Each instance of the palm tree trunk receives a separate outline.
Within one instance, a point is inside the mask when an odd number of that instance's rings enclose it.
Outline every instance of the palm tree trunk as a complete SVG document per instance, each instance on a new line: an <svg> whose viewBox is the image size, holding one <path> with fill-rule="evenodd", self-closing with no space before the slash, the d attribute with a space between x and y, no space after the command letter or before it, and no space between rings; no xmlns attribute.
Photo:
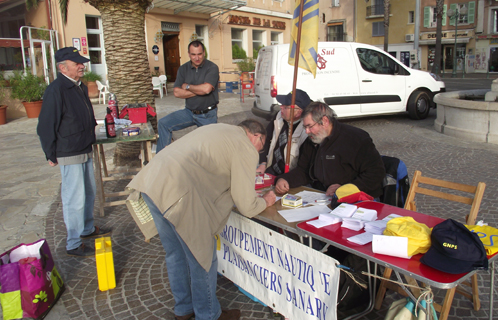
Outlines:
<svg viewBox="0 0 498 320"><path fill-rule="evenodd" d="M441 67L442 45L442 20L443 12L444 0L437 0L436 3L437 26L436 29L436 41L435 56L434 61L431 72L439 75L441 72Z"/></svg>
<svg viewBox="0 0 498 320"><path fill-rule="evenodd" d="M155 109L155 104L152 90L151 75L147 55L147 51L145 39L145 11L152 1L146 0L139 1L131 0L87 0L90 4L100 11L102 19L106 61L110 86L118 101L120 107L132 103L147 103ZM114 159L115 164L119 166L129 164L132 160L138 161L140 143L117 143ZM147 116L156 130L157 127L157 117Z"/></svg>
<svg viewBox="0 0 498 320"><path fill-rule="evenodd" d="M383 1L384 7L384 51L387 52L388 52L389 34L389 12L390 0L385 0Z"/></svg>

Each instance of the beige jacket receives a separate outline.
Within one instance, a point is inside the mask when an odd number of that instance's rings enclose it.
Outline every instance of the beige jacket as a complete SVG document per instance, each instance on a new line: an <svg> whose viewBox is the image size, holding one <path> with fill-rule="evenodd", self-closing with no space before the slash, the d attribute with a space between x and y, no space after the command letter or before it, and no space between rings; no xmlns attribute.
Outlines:
<svg viewBox="0 0 498 320"><path fill-rule="evenodd" d="M264 199L257 197L255 190L255 172L258 161L258 152L248 138L245 131L242 127L225 124L211 124L197 129L171 144L157 154L147 166L129 183L128 187L147 194L170 222L175 226L176 230L204 269L210 269L214 247L213 237L224 228L234 204L243 215L251 218L267 208Z"/></svg>

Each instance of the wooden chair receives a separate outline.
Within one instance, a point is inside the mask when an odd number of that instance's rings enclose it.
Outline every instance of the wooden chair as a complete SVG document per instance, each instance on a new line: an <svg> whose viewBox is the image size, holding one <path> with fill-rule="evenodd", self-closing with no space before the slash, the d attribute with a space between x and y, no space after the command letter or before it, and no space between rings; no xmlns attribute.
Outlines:
<svg viewBox="0 0 498 320"><path fill-rule="evenodd" d="M405 205L406 210L416 211L416 205L415 198L416 194L421 194L438 198L470 205L470 213L466 216L465 223L468 225L474 225L479 210L486 184L480 181L476 186L462 184L431 178L423 177L421 171L415 171ZM455 292L458 292L473 301L474 310L480 310L480 302L478 292L477 273L471 277L471 281L462 283L471 288L471 292L466 291L460 286L447 290L443 304L441 305L434 303L435 310L440 312L439 320L446 320L449 313ZM376 298L375 308L380 310L387 288L391 289L399 293L406 295L404 291L396 285L382 279ZM428 185L441 188L463 192L470 194L469 196L463 196L445 192L428 189L420 186L420 184ZM386 268L383 276L389 280L392 273L392 269ZM416 281L412 278L406 277L407 283L417 285ZM418 297L420 290L412 290L413 294Z"/></svg>

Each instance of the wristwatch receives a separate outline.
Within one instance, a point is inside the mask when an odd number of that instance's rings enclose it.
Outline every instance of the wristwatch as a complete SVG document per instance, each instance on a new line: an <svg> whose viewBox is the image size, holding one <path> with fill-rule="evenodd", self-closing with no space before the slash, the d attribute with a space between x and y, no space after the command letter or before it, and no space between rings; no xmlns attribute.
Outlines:
<svg viewBox="0 0 498 320"><path fill-rule="evenodd" d="M187 90L191 89L190 88L190 84L187 84L186 89Z"/></svg>

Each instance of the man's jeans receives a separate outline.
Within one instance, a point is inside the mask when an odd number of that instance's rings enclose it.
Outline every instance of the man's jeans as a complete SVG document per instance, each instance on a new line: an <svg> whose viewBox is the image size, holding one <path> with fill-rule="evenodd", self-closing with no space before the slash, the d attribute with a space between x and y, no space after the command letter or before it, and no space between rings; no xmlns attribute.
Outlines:
<svg viewBox="0 0 498 320"><path fill-rule="evenodd" d="M154 203L146 194L142 193L143 198L150 210L154 220L161 242L166 253L166 264L170 285L175 301L174 313L178 316L182 316L190 314L194 311L196 320L213 320L218 319L221 314L221 308L218 300L216 296L217 278L217 263L216 244L214 244L213 258L211 267L208 272L199 264L188 247L176 231L174 226L166 219Z"/></svg>
<svg viewBox="0 0 498 320"><path fill-rule="evenodd" d="M70 165L60 165L60 169L62 178L61 193L64 220L67 230L67 241L66 250L70 250L78 248L82 242L79 236L91 234L94 230L94 223L93 212L96 190L93 163L91 157L86 163Z"/></svg>
<svg viewBox="0 0 498 320"><path fill-rule="evenodd" d="M214 123L217 123L217 108L210 111L204 114L193 114L191 110L184 108L184 109L176 111L162 118L158 122L158 132L159 136L157 144L156 154L165 147L171 143L172 137L172 132L186 128L196 124L198 127Z"/></svg>

